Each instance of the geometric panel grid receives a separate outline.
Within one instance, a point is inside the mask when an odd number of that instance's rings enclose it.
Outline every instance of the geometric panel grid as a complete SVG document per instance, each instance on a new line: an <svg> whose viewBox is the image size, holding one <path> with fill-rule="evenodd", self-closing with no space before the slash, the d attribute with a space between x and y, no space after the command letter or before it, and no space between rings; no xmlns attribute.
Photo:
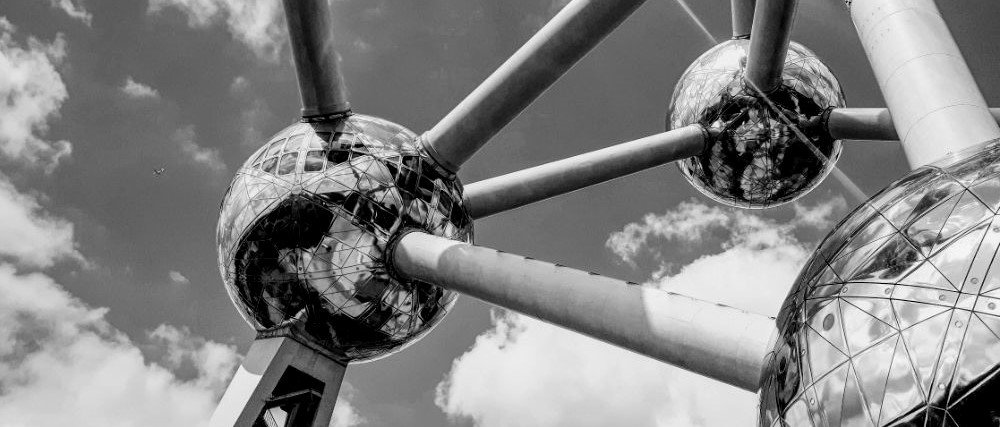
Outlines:
<svg viewBox="0 0 1000 427"><path fill-rule="evenodd" d="M1000 149L995 141L966 153L961 161L924 167L897 181L850 214L827 237L802 271L778 316L779 335L765 361L759 420L760 426L989 426L1000 420L1000 377L1000 235Z"/></svg>
<svg viewBox="0 0 1000 427"><path fill-rule="evenodd" d="M462 204L462 187L458 181L444 176L416 143L417 134L390 122L361 114L339 119L312 123L297 123L276 134L238 170L222 204L217 233L219 265L228 294L246 320L260 332L297 324L318 344L351 362L369 361L397 352L430 331L453 306L457 294L419 281L401 281L389 275L383 258L387 243L400 230L412 228L455 240L472 241L472 220Z"/></svg>
<svg viewBox="0 0 1000 427"><path fill-rule="evenodd" d="M745 77L749 40L736 39L723 42L702 55L685 71L674 90L667 121L667 129L676 129L693 124L699 124L713 133L702 154L678 162L678 166L688 181L703 194L721 203L742 208L762 209L793 201L817 186L832 169L842 150L842 142L831 138L817 126L827 109L845 106L844 96L835 75L809 50L796 42L790 44L778 88L764 96L746 83Z"/></svg>

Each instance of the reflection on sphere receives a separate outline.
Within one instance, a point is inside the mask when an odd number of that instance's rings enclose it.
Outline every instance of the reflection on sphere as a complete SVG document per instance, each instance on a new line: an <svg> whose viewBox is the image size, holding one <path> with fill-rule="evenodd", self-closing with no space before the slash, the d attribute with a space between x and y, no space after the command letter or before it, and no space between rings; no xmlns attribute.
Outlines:
<svg viewBox="0 0 1000 427"><path fill-rule="evenodd" d="M456 294L425 283L400 281L390 276L383 258L388 241L400 229L413 228L456 240L472 241L472 220L462 205L461 185L441 175L415 142L417 135L402 127L375 117L353 115L337 121L294 124L275 135L239 169L224 199L217 234L220 268L229 295L246 320L259 331L275 330L295 323L326 348L349 361L368 361L393 353L427 333L453 306Z"/></svg>
<svg viewBox="0 0 1000 427"><path fill-rule="evenodd" d="M828 236L804 268L780 312L777 322L780 334L767 358L761 397L760 426L995 426L999 414L1000 378L1000 253L1000 148L996 143L978 149L970 157L948 166L929 166L913 171L854 211Z"/></svg>
<svg viewBox="0 0 1000 427"><path fill-rule="evenodd" d="M782 86L768 95L769 103L744 81L749 40L729 40L718 45L699 57L683 74L674 90L667 127L673 129L696 123L718 132L719 136L709 141L704 154L677 162L686 179L696 188L715 201L741 208L762 209L793 201L817 186L833 168L842 150L841 142L815 130L826 108L845 106L841 88L830 70L809 50L795 42L790 44L782 76ZM810 142L803 142L802 135Z"/></svg>

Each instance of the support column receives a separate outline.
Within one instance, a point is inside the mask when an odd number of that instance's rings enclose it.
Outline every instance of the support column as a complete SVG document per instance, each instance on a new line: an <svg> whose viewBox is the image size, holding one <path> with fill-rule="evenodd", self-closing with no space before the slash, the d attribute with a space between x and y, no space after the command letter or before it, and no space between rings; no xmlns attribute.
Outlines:
<svg viewBox="0 0 1000 427"><path fill-rule="evenodd" d="M450 240L419 232L411 232L398 239L387 255L396 273L406 278L429 282L522 313L722 382L753 392L758 391L762 365L776 327L773 319L734 308L637 285L573 269Z"/></svg>
<svg viewBox="0 0 1000 427"><path fill-rule="evenodd" d="M754 15L754 11L756 4L756 0L731 0L732 28L732 38L750 38Z"/></svg>
<svg viewBox="0 0 1000 427"><path fill-rule="evenodd" d="M754 88L765 95L779 88L782 82L782 73L790 41L790 36L797 7L797 0L756 0L746 72L746 81Z"/></svg>
<svg viewBox="0 0 1000 427"><path fill-rule="evenodd" d="M267 338L259 338L254 341L211 418L209 427L255 427L259 418L268 417L278 422L280 427L328 427L346 369L346 364L338 363L317 349L288 336L279 336Z"/></svg>
<svg viewBox="0 0 1000 427"><path fill-rule="evenodd" d="M284 7L302 103L302 114L303 118L320 117L344 113L350 111L346 87L339 66L339 57L334 48L334 39L331 8L328 0L283 0Z"/></svg>
<svg viewBox="0 0 1000 427"><path fill-rule="evenodd" d="M708 131L699 125L691 125L685 127L564 159L470 184L465 187L465 205L472 217L478 219L635 173L643 170L700 154L704 149L706 141L710 136Z"/></svg>
<svg viewBox="0 0 1000 427"><path fill-rule="evenodd" d="M422 135L421 142L430 155L442 166L452 172L457 172L461 165L518 115L640 6L646 0L572 0L527 42L432 128Z"/></svg>
<svg viewBox="0 0 1000 427"><path fill-rule="evenodd" d="M986 103L959 49L933 0L848 0L851 16L885 99L910 166L916 168L945 158L966 148L1000 138L1000 129L990 113Z"/></svg>

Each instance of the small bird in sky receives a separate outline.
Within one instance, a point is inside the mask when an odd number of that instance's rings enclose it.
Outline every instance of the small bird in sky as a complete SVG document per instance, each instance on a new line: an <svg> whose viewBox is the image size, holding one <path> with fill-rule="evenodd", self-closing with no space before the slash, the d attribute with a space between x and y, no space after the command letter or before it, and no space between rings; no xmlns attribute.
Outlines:
<svg viewBox="0 0 1000 427"><path fill-rule="evenodd" d="M157 169L153 169L153 174L156 175L161 175L165 172L165 168L161 168L163 167Z"/></svg>

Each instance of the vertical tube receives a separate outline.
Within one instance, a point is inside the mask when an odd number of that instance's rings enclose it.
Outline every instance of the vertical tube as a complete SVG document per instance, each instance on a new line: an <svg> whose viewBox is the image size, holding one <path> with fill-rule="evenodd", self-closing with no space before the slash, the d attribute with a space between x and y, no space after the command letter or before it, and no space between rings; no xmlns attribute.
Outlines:
<svg viewBox="0 0 1000 427"><path fill-rule="evenodd" d="M646 0L572 0L525 44L439 122L422 136L422 145L442 167L454 172L497 133L510 122L642 4Z"/></svg>
<svg viewBox="0 0 1000 427"><path fill-rule="evenodd" d="M474 219L481 218L584 188L677 160L697 155L704 149L707 131L698 124L685 127L519 171L471 184L465 187L465 205Z"/></svg>
<svg viewBox="0 0 1000 427"><path fill-rule="evenodd" d="M350 111L347 92L339 66L338 55L334 48L334 39L331 9L328 0L283 0L302 103L302 116L306 118L326 116Z"/></svg>
<svg viewBox="0 0 1000 427"><path fill-rule="evenodd" d="M910 167L916 168L942 159L965 148L1000 138L1000 129L990 113L983 97L960 51L933 0L856 0L849 2L851 16L891 113L896 132L900 137Z"/></svg>
<svg viewBox="0 0 1000 427"><path fill-rule="evenodd" d="M731 0L732 26L732 35L734 39L739 38L746 38L750 37L754 16L754 10L756 6L756 0Z"/></svg>
<svg viewBox="0 0 1000 427"><path fill-rule="evenodd" d="M780 86L783 67L790 41L790 34L794 21L797 5L797 0L757 0L753 20L747 64L746 77L747 82L764 94L770 93Z"/></svg>
<svg viewBox="0 0 1000 427"><path fill-rule="evenodd" d="M435 284L575 331L749 391L757 391L764 359L775 328L773 319L732 308L676 294L643 287L585 272L470 245L419 232L412 232L402 236L387 256L397 273L405 277Z"/></svg>

